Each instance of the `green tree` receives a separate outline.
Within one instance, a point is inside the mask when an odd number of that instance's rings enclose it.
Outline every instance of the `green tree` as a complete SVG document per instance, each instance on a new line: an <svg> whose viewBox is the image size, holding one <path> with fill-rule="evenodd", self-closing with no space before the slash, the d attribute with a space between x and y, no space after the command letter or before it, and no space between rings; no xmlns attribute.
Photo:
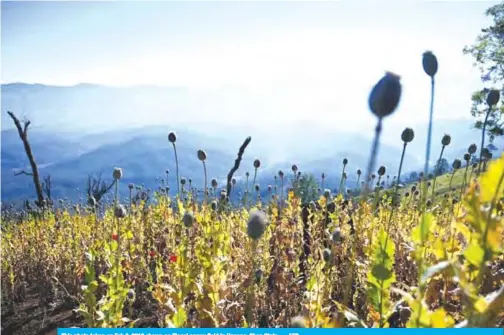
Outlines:
<svg viewBox="0 0 504 335"><path fill-rule="evenodd" d="M317 200L317 190L319 186L317 180L314 175L305 173L296 180L292 180L292 188L294 189L295 195L301 198L303 203L308 203L313 200Z"/></svg>
<svg viewBox="0 0 504 335"><path fill-rule="evenodd" d="M441 160L437 162L436 168L434 172L438 176L442 175L450 171L451 169L451 167L446 158L442 158Z"/></svg>
<svg viewBox="0 0 504 335"><path fill-rule="evenodd" d="M486 104L486 96L490 88L500 89L502 97L504 90L504 2L488 8L485 14L493 19L493 24L489 27L482 29L474 44L463 49L464 54L472 55L474 62L474 66L478 68L481 74L482 81L485 87L478 91L473 93L472 99L473 103L471 110L471 114L477 119L475 123L475 128L479 129L483 129L484 120L488 111L488 107ZM501 98L501 103L489 113L486 124L486 135L489 137L491 143L495 137L504 136L504 121L500 121L504 113L504 105Z"/></svg>

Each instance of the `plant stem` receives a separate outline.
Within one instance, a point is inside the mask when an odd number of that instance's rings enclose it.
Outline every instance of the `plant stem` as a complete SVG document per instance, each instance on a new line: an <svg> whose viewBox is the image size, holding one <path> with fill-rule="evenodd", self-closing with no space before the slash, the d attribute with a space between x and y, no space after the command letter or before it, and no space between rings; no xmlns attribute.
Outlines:
<svg viewBox="0 0 504 335"><path fill-rule="evenodd" d="M179 170L178 157L175 143L172 143L173 145L175 157L176 166L177 184L178 195L180 198L180 187Z"/></svg>
<svg viewBox="0 0 504 335"><path fill-rule="evenodd" d="M445 147L445 145L443 145L442 148L434 173L434 178L432 188L432 193L431 197L433 201L434 200L435 192L435 188L437 175L439 168L440 163L442 158Z"/></svg>
<svg viewBox="0 0 504 335"><path fill-rule="evenodd" d="M429 123L427 140L426 151L424 170L424 177L427 178L429 168L429 164L431 147L431 143L433 123L433 117L434 95L435 81L433 75L431 78L431 101L430 106ZM427 183L424 183L423 187L423 191L421 195L421 202L422 214L425 210L426 197L428 191L427 187Z"/></svg>
<svg viewBox="0 0 504 335"><path fill-rule="evenodd" d="M483 154L484 144L486 127L489 116L492 110L492 108L493 107L489 106L483 125L482 131L482 135L480 151L480 155L478 165L478 172L480 175L481 171L481 165Z"/></svg>
<svg viewBox="0 0 504 335"><path fill-rule="evenodd" d="M367 201L366 200L369 190L369 185L370 181L369 178L374 170L376 158L378 152L379 144L379 140L382 130L382 118L379 118L378 121L377 125L375 129L375 135L372 147L370 158L368 163L367 172L365 176L366 177L366 181L364 191L362 198L363 201Z"/></svg>
<svg viewBox="0 0 504 335"><path fill-rule="evenodd" d="M207 191L208 193L207 184L207 173L205 161L202 161L204 170L204 178L205 182L204 191L204 198L205 206L207 203Z"/></svg>
<svg viewBox="0 0 504 335"><path fill-rule="evenodd" d="M451 175L448 189L448 192L450 192L452 184L452 183L454 176L455 172L456 174L456 170L454 170Z"/></svg>

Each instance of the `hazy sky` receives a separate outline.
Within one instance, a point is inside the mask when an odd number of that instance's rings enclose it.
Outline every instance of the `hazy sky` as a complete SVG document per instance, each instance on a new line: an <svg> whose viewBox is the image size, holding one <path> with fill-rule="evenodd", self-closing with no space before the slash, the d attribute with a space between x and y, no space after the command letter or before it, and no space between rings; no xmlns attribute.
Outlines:
<svg viewBox="0 0 504 335"><path fill-rule="evenodd" d="M424 50L432 50L438 58L436 118L470 118L470 94L481 86L478 72L472 68L472 59L462 54L463 47L472 43L482 28L491 24L483 11L497 2L481 1L423 2L404 1L285 2L1 2L1 45L2 83L17 82L70 85L84 82L120 86L143 85L184 86L213 98L200 105L202 117L232 124L260 123L264 120L301 122L306 121L336 129L364 125L369 128L375 122L368 111L367 100L370 89L387 70L400 74L403 85L403 96L397 113L392 118L392 123L403 124L425 121L428 115L430 81L422 69L421 60Z"/></svg>

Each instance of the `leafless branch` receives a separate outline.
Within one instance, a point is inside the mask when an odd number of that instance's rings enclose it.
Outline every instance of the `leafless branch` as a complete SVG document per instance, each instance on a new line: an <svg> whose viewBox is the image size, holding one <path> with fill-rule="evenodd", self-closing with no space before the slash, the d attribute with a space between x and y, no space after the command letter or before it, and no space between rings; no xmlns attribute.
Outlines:
<svg viewBox="0 0 504 335"><path fill-rule="evenodd" d="M227 178L227 195L230 196L231 188L231 182L233 175L238 169L243 155L246 148L251 141L251 137L247 137L241 146L239 150L237 159L235 161L234 165L229 172Z"/></svg>
<svg viewBox="0 0 504 335"><path fill-rule="evenodd" d="M32 173L28 173L24 171L20 172L19 174L31 175L33 177L33 181L35 188L37 196L37 202L36 202L39 207L43 207L45 202L44 201L44 197L37 165L35 161L29 141L27 131L30 124L29 120L24 120L24 127L19 120L12 112L8 111L8 114L12 119L18 131L19 136L23 143L25 151L31 166Z"/></svg>
<svg viewBox="0 0 504 335"><path fill-rule="evenodd" d="M27 171L21 170L23 171L14 172L14 176L23 175L33 176L33 173L25 172Z"/></svg>

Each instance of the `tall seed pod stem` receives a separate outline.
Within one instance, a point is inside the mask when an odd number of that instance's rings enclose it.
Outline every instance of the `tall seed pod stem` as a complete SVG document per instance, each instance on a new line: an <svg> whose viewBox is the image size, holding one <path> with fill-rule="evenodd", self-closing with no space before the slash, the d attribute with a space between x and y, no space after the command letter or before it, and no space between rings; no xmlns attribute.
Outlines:
<svg viewBox="0 0 504 335"><path fill-rule="evenodd" d="M434 201L435 193L435 189L437 176L439 172L438 172L441 162L445 147L450 144L451 139L449 135L445 134L442 139L442 149L439 158L435 167L433 183L432 184L432 196L431 194L432 201Z"/></svg>
<svg viewBox="0 0 504 335"><path fill-rule="evenodd" d="M378 120L375 130L375 134L370 157L365 178L369 178L369 177L374 169L378 151L380 137L382 130L382 126L383 118L392 114L397 108L401 95L402 90L400 82L400 77L388 71L383 78L373 87L368 100L369 106L372 112L378 119ZM367 194L369 191L369 179L366 179L366 182L363 196L363 200L366 201Z"/></svg>
<svg viewBox="0 0 504 335"><path fill-rule="evenodd" d="M430 76L431 80L431 95L429 115L429 119L428 134L427 139L425 160L424 167L424 176L428 175L431 146L433 122L434 101L435 95L435 75L438 69L438 64L437 59L432 52L428 51L423 54L423 67L425 72ZM422 213L425 209L425 203L427 195L427 184L426 182L422 185L423 189L421 193L421 199Z"/></svg>
<svg viewBox="0 0 504 335"><path fill-rule="evenodd" d="M364 195L364 199L366 198L368 191L369 193L370 184L370 180L369 178L374 170L375 166L376 159L379 147L379 141L382 130L382 119L383 118L379 117L378 122L375 129L375 134L372 147L370 158L368 162L367 170L367 174L366 175L368 178L365 184Z"/></svg>
<svg viewBox="0 0 504 335"><path fill-rule="evenodd" d="M197 152L197 156L200 161L202 162L204 171L204 203L206 206L208 198L207 175L207 171L205 162L207 157L205 152L202 150L198 150Z"/></svg>
<svg viewBox="0 0 504 335"><path fill-rule="evenodd" d="M249 177L249 173L247 170L246 175L246 189L244 193L244 200L243 198L244 206L246 206L247 208L248 204L248 183Z"/></svg>
<svg viewBox="0 0 504 335"><path fill-rule="evenodd" d="M461 166L461 162L459 159L455 159L453 163L452 164L453 171L452 171L449 183L449 187L448 188L449 192L451 191L452 183L455 173L459 170Z"/></svg>
<svg viewBox="0 0 504 335"><path fill-rule="evenodd" d="M121 179L122 175L122 169L118 168L114 168L113 173L113 177L115 185L115 189L114 206L114 210L117 206L119 201L118 186L119 180ZM114 232L114 223L116 223L115 221L112 225L111 237ZM119 228L118 223L117 221L117 229Z"/></svg>
<svg viewBox="0 0 504 335"><path fill-rule="evenodd" d="M386 236L385 248L386 248L388 241L389 236L389 232L395 209L395 205L394 202L397 197L400 183L402 167L406 150L407 144L411 142L414 138L414 131L410 128L406 128L401 135L401 138L404 143L397 175L397 181L394 188L392 203L393 205L389 217L386 228ZM410 196L413 197L413 194Z"/></svg>
<svg viewBox="0 0 504 335"><path fill-rule="evenodd" d="M338 195L341 194L341 189L343 188L344 178L344 177L346 166L348 163L348 162L347 158L344 158L343 163L343 167L341 176L340 183L338 190Z"/></svg>
<svg viewBox="0 0 504 335"><path fill-rule="evenodd" d="M488 110L486 114L482 129L482 135L480 151L480 155L478 165L478 173L481 173L481 164L483 156L484 145L485 139L486 126L493 107L494 106L498 103L500 98L500 94L499 91L495 90L491 90L487 96L486 100L488 105Z"/></svg>
<svg viewBox="0 0 504 335"><path fill-rule="evenodd" d="M176 166L177 184L178 196L181 197L180 188L179 168L177 151L175 141L176 143L176 136L175 132L170 132L168 136L169 142L171 142L173 146L175 158Z"/></svg>

